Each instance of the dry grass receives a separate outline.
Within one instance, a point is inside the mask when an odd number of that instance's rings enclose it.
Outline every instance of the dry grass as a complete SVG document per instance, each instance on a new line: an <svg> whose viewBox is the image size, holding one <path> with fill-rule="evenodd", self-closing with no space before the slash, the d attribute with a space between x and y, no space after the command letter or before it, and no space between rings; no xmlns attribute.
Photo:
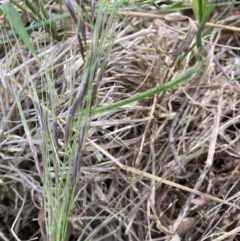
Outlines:
<svg viewBox="0 0 240 241"><path fill-rule="evenodd" d="M239 32L221 31L217 28L212 30L211 35L204 39L204 66L202 71L186 82L162 93L106 113L94 115L91 121L84 158L81 164L81 176L78 186L66 240L76 240L84 230L83 241L89 234L92 240L118 241L123 240L171 240L169 232L191 192L200 194L193 189L203 170L210 152L214 151L213 163L198 190L204 195L196 195L193 199L186 215L177 229L177 234L184 240L240 240L237 233L239 209L228 203L239 205L240 144L239 133L240 86L238 81L229 81L239 75ZM0 239L13 241L11 227L20 239L28 240L40 236L38 217L43 190L16 105L12 88L7 76L13 73L19 85L24 87L26 82L22 69L27 65L39 95L43 94L47 91L40 81L43 70L39 69L24 47L12 42L12 47L1 53L0 63L1 90L0 183ZM97 93L97 105L100 106L120 100L153 87L166 81L163 77L168 70L163 61L170 64L175 56L170 54L159 54L154 46L160 40L167 53L179 47L184 40L185 35L164 26L164 36L151 29L154 19L134 16L127 17L136 28L126 25L120 32L115 42L101 86ZM31 36L39 52L47 49L48 68L53 70L53 79L58 96L57 113L63 121L58 123L58 139L60 148L63 142L63 130L64 114L67 110L72 77L77 80L74 87L77 92L82 71L74 71L72 67L74 62L75 69L80 69L83 63L80 55L73 56L72 51L77 43L70 25L68 37L60 43L53 42L40 32L32 32ZM179 156L186 169L186 174L179 171L174 172L175 162L170 151L168 134L171 124L185 97L189 99L179 118L174 133L175 145ZM22 103L34 140L35 147L40 146L37 134L38 123L31 99L23 92ZM177 68L173 70L173 77L182 74L197 63L197 51L193 50L186 60ZM239 10L232 9L221 23L228 26L239 14ZM173 28L186 33L186 25L172 24ZM215 145L211 145L214 130L218 133ZM215 121L219 113L219 124ZM41 153L37 153L41 160Z"/></svg>

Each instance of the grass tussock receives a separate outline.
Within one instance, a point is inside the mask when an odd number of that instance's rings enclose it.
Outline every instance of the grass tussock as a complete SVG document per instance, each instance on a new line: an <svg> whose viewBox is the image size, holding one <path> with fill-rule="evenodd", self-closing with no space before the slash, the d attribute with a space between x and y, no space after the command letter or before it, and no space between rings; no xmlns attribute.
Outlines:
<svg viewBox="0 0 240 241"><path fill-rule="evenodd" d="M239 151L239 118L240 100L239 84L238 27L236 20L240 9L236 6L230 8L215 28L211 28L207 36L202 35L202 60L197 47L191 48L197 33L197 25L190 19L175 21L164 20L162 15L145 12L146 17L139 11L110 15L109 9L99 6L109 12L100 12L92 7L91 17L83 12L82 25L78 28L69 6L64 4L64 10L70 13L67 19L55 25L57 36L64 36L60 42L42 29L30 32L30 37L39 59L34 58L30 50L17 37L0 41L0 90L1 94L0 164L0 240L32 240L36 238L44 240L105 240L109 241L136 240L240 240L238 219L240 182L239 177L240 156ZM167 84L195 68L203 60L200 71L194 71L184 79L170 85ZM1 36L11 32L5 18L1 16ZM224 9L220 6L213 11L206 26L210 25ZM44 6L53 14L58 14L58 5ZM178 166L173 155L177 155L183 168ZM121 102L129 98L136 98L134 102ZM156 87L162 85L163 89L155 91ZM223 24L227 30L220 30ZM236 27L233 32L230 25Z"/></svg>

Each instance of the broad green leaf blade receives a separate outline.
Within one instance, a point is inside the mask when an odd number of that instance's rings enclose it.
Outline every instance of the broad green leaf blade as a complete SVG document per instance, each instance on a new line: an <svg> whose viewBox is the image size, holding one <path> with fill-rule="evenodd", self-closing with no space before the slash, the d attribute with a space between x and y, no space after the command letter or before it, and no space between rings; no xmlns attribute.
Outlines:
<svg viewBox="0 0 240 241"><path fill-rule="evenodd" d="M36 58L37 54L32 43L24 26L18 13L15 9L11 4L2 4L1 3L0 8L9 21L14 30L19 36L25 44L32 54L33 54Z"/></svg>
<svg viewBox="0 0 240 241"><path fill-rule="evenodd" d="M206 11L206 4L207 4L206 0L193 0L192 3L192 7L194 14L194 15L197 21L198 20L200 23Z"/></svg>
<svg viewBox="0 0 240 241"><path fill-rule="evenodd" d="M192 9L196 20L199 20L199 9L198 6L199 8L198 1L199 0L193 0L192 3Z"/></svg>

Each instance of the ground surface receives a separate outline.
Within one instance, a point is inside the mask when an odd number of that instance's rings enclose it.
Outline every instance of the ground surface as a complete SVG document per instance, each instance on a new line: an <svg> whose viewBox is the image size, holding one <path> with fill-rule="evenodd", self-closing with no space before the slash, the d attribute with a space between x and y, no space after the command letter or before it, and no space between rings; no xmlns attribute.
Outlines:
<svg viewBox="0 0 240 241"><path fill-rule="evenodd" d="M180 187L188 187L193 189L204 169L207 160L211 159L211 152L215 151L212 163L199 188L201 192L238 205L239 201L240 130L240 90L239 81L230 81L239 76L239 32L214 28L203 41L204 51L204 65L201 71L182 84L158 94L110 112L93 116L87 136L123 164L153 175L150 177L121 169L107 156L89 142L86 145L84 158L81 164L81 177L78 184L78 191L70 219L66 240L77 240L83 229L87 227L85 237L89 234L93 234L92 240L141 240L170 240L169 227L174 224L191 191L184 190ZM1 72L0 94L1 100L0 171L0 240L14 240L11 229L16 233L19 239L26 240L41 236L39 226L39 209L42 201L43 189L24 131L14 98L12 87L6 74L13 69L17 82L23 86L25 79L20 69L27 65L30 74L33 78L39 95L46 91L40 80L41 71L29 57L29 53L20 43L13 40L10 48L8 42L0 44L1 52L0 66ZM153 19L136 16L128 16L135 28L126 24L120 31L114 44L103 80L97 94L97 105L102 106L147 90L167 81L164 77L169 70L165 65L171 63L176 55L167 53L176 51L185 41L188 24L164 22L166 26ZM196 195L191 202L186 214L176 233L184 240L212 240L239 227L238 221L239 209L201 195ZM40 51L48 49L49 68L54 68L53 79L58 96L57 111L59 116L66 111L70 86L72 59L71 48L78 43L70 27L68 37L59 44L45 37L41 40L42 32L31 32L31 38ZM31 100L24 94L21 103L25 111L37 150L39 150L39 142L35 131L39 126L35 117ZM195 66L199 60L197 50L193 50L186 59L173 69L172 80ZM169 147L171 140L168 135L174 119L177 125L173 128L174 146L187 172L178 171L174 173L175 162ZM221 24L238 26L235 22L239 16L239 9L233 6L221 20ZM222 240L240 240L236 231ZM75 90L79 87L81 72L76 73ZM82 62L80 54L74 60L77 67L81 68ZM172 183L164 184L152 176L166 178ZM60 145L63 136L60 128L57 133ZM214 20L221 10L217 8L212 17ZM215 130L218 134L214 147L213 144ZM180 113L182 103L186 100L186 104ZM161 49L162 53L156 50L156 45ZM103 222L112 217L107 224ZM173 182L182 186L176 187ZM19 63L18 59L26 60ZM173 30L166 27L173 26ZM41 153L37 153L41 160Z"/></svg>

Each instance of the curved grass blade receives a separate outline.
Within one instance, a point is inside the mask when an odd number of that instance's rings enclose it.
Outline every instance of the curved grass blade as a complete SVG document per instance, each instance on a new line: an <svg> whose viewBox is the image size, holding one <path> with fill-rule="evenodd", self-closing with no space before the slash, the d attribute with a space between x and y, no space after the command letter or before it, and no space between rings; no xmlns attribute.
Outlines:
<svg viewBox="0 0 240 241"><path fill-rule="evenodd" d="M191 69L185 73L178 77L170 81L153 88L150 89L141 93L135 95L131 97L115 102L106 106L104 106L98 107L93 109L91 114L93 115L106 112L123 106L153 95L157 94L185 81L190 78L193 74L198 73L201 69L203 63L201 62L203 61L199 61L199 62L195 68Z"/></svg>

